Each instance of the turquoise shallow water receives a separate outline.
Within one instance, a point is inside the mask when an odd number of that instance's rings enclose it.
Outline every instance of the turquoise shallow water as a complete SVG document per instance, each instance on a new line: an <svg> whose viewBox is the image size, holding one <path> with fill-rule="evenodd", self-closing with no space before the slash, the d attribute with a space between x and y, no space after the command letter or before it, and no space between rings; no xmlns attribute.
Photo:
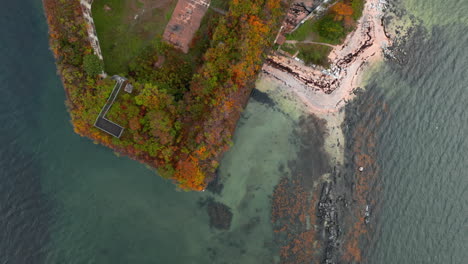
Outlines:
<svg viewBox="0 0 468 264"><path fill-rule="evenodd" d="M177 192L171 183L158 177L144 166L128 159L115 156L111 151L74 134L64 104L64 95L47 42L47 30L39 0L6 1L0 12L0 57L3 62L0 66L0 230L0 263L274 263L277 251L272 239L269 199L274 185L282 174L281 170L289 161L312 158L297 156L299 145L293 134L298 121L276 108L251 100L236 133L234 147L226 156L220 169L225 184L221 195ZM466 5L461 1L448 1L443 8L438 4L428 5L406 0L409 12L422 19L422 30L416 31L406 44L407 62L404 66L388 61L369 81L369 89L353 105L358 113L372 100L378 98L389 105L381 126L373 127L373 115L368 115L366 122L375 132L378 139L377 150L382 190L379 195L380 213L376 222L376 231L369 246L363 250L368 263L464 263L468 259L466 242L468 147L468 118L466 110L467 94L468 31ZM234 214L231 229L226 232L211 229L205 207L200 207L199 200L209 195L229 206ZM441 19L447 12L454 14L447 20Z"/></svg>

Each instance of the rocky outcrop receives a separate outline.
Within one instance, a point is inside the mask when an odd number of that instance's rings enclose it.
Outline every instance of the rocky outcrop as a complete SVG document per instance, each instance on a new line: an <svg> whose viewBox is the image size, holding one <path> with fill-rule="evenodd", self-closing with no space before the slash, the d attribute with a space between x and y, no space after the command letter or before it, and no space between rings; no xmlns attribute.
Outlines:
<svg viewBox="0 0 468 264"><path fill-rule="evenodd" d="M333 186L331 183L325 182L322 186L321 194L318 206L318 213L317 215L320 220L322 231L324 247L323 259L323 263L329 264L338 262L338 256L337 252L339 249L341 232L339 224L339 212L343 213L337 206L337 199L333 199L333 195L332 190Z"/></svg>
<svg viewBox="0 0 468 264"><path fill-rule="evenodd" d="M306 87L312 91L321 91L327 94L331 93L336 89L339 84L339 80L332 74L320 67L312 67L306 66L302 63L293 59L276 54L272 54L267 59L262 69L265 72L279 76L281 71L285 77L279 79L287 79L286 75L288 75L294 78ZM273 70L275 69L280 71L280 72Z"/></svg>

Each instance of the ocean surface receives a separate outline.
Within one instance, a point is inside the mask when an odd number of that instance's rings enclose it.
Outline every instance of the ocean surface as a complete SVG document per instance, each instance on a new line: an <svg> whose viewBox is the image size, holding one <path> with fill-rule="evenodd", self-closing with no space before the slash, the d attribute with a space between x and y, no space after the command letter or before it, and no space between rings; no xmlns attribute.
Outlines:
<svg viewBox="0 0 468 264"><path fill-rule="evenodd" d="M47 28L40 0L4 1L0 10L0 189L0 264L119 263L171 263L175 264L208 263L275 263L278 259L270 218L270 199L274 187L291 162L320 166L320 158L311 153L305 155L300 151L305 142L321 136L314 133L306 135L296 133L300 127L298 117L284 110L268 97L256 96L250 100L234 138L235 144L222 161L219 173L224 187L219 193L179 192L172 183L157 176L155 172L134 161L115 155L112 151L74 134L64 102L65 95L48 47ZM373 199L378 199L379 211L373 220L375 231L369 237L370 244L363 249L365 263L465 263L468 259L468 172L468 5L462 0L438 1L404 0L399 6L413 22L413 29L400 48L405 54L402 60L388 60L375 70L368 79L366 89L346 110L354 114L346 119L345 126L352 126L354 122L364 122L376 136L376 161L379 165L379 191ZM211 198L230 207L233 215L230 231L220 231L211 227L204 200ZM376 126L374 113L378 113L381 122Z"/></svg>

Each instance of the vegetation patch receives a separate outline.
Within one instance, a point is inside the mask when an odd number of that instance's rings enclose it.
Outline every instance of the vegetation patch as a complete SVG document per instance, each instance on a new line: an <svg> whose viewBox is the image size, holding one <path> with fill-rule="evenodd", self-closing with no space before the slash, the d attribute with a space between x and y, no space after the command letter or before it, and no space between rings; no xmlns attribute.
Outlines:
<svg viewBox="0 0 468 264"><path fill-rule="evenodd" d="M103 63L99 58L97 55L93 54L86 54L83 59L83 63L84 69L88 75L93 76L95 76L102 73L104 69L103 67Z"/></svg>
<svg viewBox="0 0 468 264"><path fill-rule="evenodd" d="M313 38L314 33L317 33L316 22L315 20L311 19L309 20L308 20L297 29L297 30L290 34L285 37L289 40L292 40L303 41L310 38Z"/></svg>
<svg viewBox="0 0 468 264"><path fill-rule="evenodd" d="M296 44L297 47L300 52L299 51L298 57L303 60L306 64L311 64L320 65L325 67L329 67L330 63L328 59L328 56L332 49L331 47L323 45L311 44Z"/></svg>
<svg viewBox="0 0 468 264"><path fill-rule="evenodd" d="M290 54L291 56L295 54L298 50L294 44L287 43L283 43L285 44L281 45L281 50L282 50Z"/></svg>
<svg viewBox="0 0 468 264"><path fill-rule="evenodd" d="M105 69L108 74L119 74L127 72L127 66L135 56L141 53L142 50L152 44L152 40L163 33L166 25L178 0L94 0L92 8L92 12L104 59Z"/></svg>
<svg viewBox="0 0 468 264"><path fill-rule="evenodd" d="M318 20L313 29L317 32L319 36L318 40L321 42L333 44L340 44L344 39L347 33L344 27L342 22L335 19L333 14L329 14Z"/></svg>
<svg viewBox="0 0 468 264"><path fill-rule="evenodd" d="M211 0L210 6L216 8L218 8L222 10L226 11L230 8L229 7L230 0Z"/></svg>
<svg viewBox="0 0 468 264"><path fill-rule="evenodd" d="M347 34L355 29L357 21L362 15L362 11L364 6L365 0L343 0L338 2L329 9L329 11L319 18L308 20L295 31L287 36L287 39L292 40L303 41L307 40L311 41L320 42L336 45L342 43Z"/></svg>
<svg viewBox="0 0 468 264"><path fill-rule="evenodd" d="M120 93L106 116L126 128L119 140L94 127L94 123L116 82L109 79L102 80L95 75L96 69L92 60L84 62L83 58L92 56L93 51L87 38L85 21L81 12L79 1L43 0L49 25L50 45L57 61L58 70L62 78L67 95L67 101L75 132L158 169L159 174L172 179L184 190L203 190L212 178L222 155L231 145L231 138L242 110L247 101L258 73L280 25L285 7L280 0L253 0L231 1L228 13L224 16L211 14L204 19L187 55L160 41L168 16L151 16L157 20L163 18L163 23L145 30L143 24L134 24L134 14L128 12L142 7L139 2L145 6L165 2L153 0L141 1L123 0L120 6L117 0L96 0L93 9L97 26L110 23L107 36L98 29L101 45L110 45L103 49L105 68L109 74L119 73L128 78L134 87L132 94ZM115 16L106 16L106 12L116 12ZM101 7L102 14L97 14ZM116 39L113 33L119 34ZM148 21L151 26L154 21ZM136 36L133 40L127 39ZM147 32L160 32L155 34Z"/></svg>
<svg viewBox="0 0 468 264"><path fill-rule="evenodd" d="M351 6L353 10L353 15L352 15L354 20L357 21L362 15L365 3L365 0L352 0L351 2Z"/></svg>

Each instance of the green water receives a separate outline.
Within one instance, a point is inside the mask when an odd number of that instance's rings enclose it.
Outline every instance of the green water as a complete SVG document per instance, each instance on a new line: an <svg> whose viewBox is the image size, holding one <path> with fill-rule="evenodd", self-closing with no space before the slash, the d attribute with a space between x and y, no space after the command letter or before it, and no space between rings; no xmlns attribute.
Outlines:
<svg viewBox="0 0 468 264"><path fill-rule="evenodd" d="M455 13L452 23L424 25L415 32L406 45L407 61L405 65L386 64L369 82L369 92L380 96L389 106L381 127L374 128L379 138L379 152L378 157L381 168L381 179L383 190L380 198L383 203L374 244L366 252L369 257L369 263L466 263L468 258L467 229L468 210L467 206L468 196L468 114L467 110L468 94L468 53L466 49L468 42L468 24L459 22L466 21L467 13L459 10L466 10L467 4L449 2L446 6ZM433 22L438 23L436 15ZM369 126L373 125L369 119Z"/></svg>
<svg viewBox="0 0 468 264"><path fill-rule="evenodd" d="M234 215L230 232L221 232L209 227L209 220L205 209L200 207L198 203L200 197L211 195L207 193L177 192L171 183L163 180L142 165L124 158L116 158L109 150L82 140L59 145L51 145L42 150L51 163L44 179L47 192L51 194L58 208L52 235L48 263L91 263L156 263L206 263L210 263L208 248L214 249L220 257L250 263L271 259L273 253L262 244L272 240L272 230L269 221L269 195L279 176L278 165L295 156L294 146L287 136L291 133L292 121L282 113L272 111L261 104L252 102L247 109L235 140L236 144L227 155L220 169L221 174L225 179L222 196L215 198L231 208ZM256 224L250 231L245 226L253 219L258 219ZM271 151L280 147L283 152ZM68 154L63 156L64 148ZM50 122L43 122L48 127Z"/></svg>
<svg viewBox="0 0 468 264"><path fill-rule="evenodd" d="M243 115L234 139L235 144L222 161L220 174L224 187L220 194L178 192L171 183L158 177L143 165L123 157L118 157L111 151L74 134L64 104L64 95L47 42L47 30L39 0L6 1L0 12L0 57L3 62L0 66L0 123L1 141L0 160L0 263L264 263L276 263L278 249L273 243L273 234L270 222L270 198L273 188L290 161L308 162L319 157L298 155L301 143L294 131L297 127L297 115L287 115L282 105L271 106L252 99ZM468 172L467 152L468 116L466 111L468 74L468 17L467 4L460 0L442 2L405 0L404 5L420 24L405 46L407 63L403 66L389 60L368 80L368 90L353 105L358 113L371 100L378 98L389 105L381 126L374 127L371 114L365 122L376 132L381 190L379 194L380 214L375 221L376 229L369 246L363 249L367 263L465 263L468 258L466 235ZM229 231L220 231L210 227L206 208L198 204L201 199L210 196L229 206L234 214Z"/></svg>
<svg viewBox="0 0 468 264"><path fill-rule="evenodd" d="M3 190L0 211L3 217L0 225L11 233L1 239L0 259L2 263L232 263L272 263L276 251L272 241L273 232L270 222L270 198L273 187L281 175L278 167L296 157L296 141L291 139L295 121L289 116L266 105L253 101L247 107L235 137L236 144L226 156L220 168L220 174L225 186L221 195L177 191L172 183L161 178L143 165L124 157L117 157L112 151L74 134L65 108L63 88L56 74L55 66L47 44L47 29L40 4L31 0L23 2L10 2L2 12L2 25L7 41L2 43L2 57L6 63L2 67L2 123L2 142L5 148L1 153ZM210 227L207 210L198 203L208 195L232 208L233 216L230 231L220 231ZM22 15L23 20L13 15Z"/></svg>

